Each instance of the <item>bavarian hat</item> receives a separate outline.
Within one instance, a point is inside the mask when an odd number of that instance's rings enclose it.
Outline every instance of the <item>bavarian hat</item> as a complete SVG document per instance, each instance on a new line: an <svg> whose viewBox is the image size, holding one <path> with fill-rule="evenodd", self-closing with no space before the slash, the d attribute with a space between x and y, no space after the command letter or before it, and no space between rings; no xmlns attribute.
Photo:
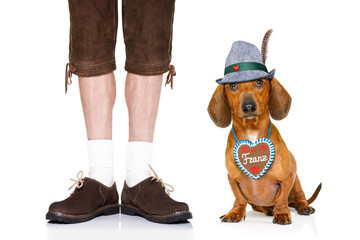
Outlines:
<svg viewBox="0 0 360 240"><path fill-rule="evenodd" d="M232 44L230 52L226 60L225 67L224 77L215 81L219 84L241 82L245 82L258 79L265 78L271 80L273 79L275 72L275 68L269 73L264 63L265 60L259 50L256 46L250 43L243 41L237 41Z"/></svg>

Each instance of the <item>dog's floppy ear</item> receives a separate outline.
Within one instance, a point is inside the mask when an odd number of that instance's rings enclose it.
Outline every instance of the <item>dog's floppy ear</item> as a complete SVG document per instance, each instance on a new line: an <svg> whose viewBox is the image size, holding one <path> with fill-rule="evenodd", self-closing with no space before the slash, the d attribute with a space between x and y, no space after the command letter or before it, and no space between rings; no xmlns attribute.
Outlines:
<svg viewBox="0 0 360 240"><path fill-rule="evenodd" d="M224 93L224 86L223 84L219 84L214 93L210 101L208 108L208 112L210 116L210 117L215 124L216 126L224 128L228 126L231 122L231 112L230 107L225 98Z"/></svg>
<svg viewBox="0 0 360 240"><path fill-rule="evenodd" d="M271 90L269 102L269 110L272 118L276 120L281 120L285 118L287 116L290 109L291 103L291 97L285 89L278 81L275 77L271 81Z"/></svg>

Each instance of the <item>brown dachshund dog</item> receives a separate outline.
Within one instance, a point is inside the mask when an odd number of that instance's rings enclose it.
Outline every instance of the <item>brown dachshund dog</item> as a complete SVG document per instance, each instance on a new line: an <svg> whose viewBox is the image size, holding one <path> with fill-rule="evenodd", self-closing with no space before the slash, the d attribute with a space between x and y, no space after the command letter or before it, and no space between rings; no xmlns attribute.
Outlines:
<svg viewBox="0 0 360 240"><path fill-rule="evenodd" d="M292 223L289 207L294 207L300 215L309 215L314 213L315 209L309 206L316 198L321 189L321 183L318 187L312 197L307 201L296 172L297 170L295 159L287 147L276 127L272 124L269 140L271 140L276 150L276 154L271 166L266 173L259 179L255 180L247 176L239 167L234 159L234 147L236 143L232 129L230 132L228 138L225 157L226 159L226 167L228 171L228 179L233 193L236 199L232 209L226 214L221 217L222 222L239 222L245 218L246 214L246 207L248 202L252 206L253 210L261 212L268 216L274 216L273 223L285 225ZM290 109L291 101L291 97L277 79L273 78L270 82L268 79L260 79L246 82L236 83L219 84L215 91L209 104L208 111L211 118L217 127L225 127L229 126L232 120L235 133L237 139L246 139L253 142L257 139L264 138L268 135L270 124L270 116L276 120L280 120L286 117Z"/></svg>

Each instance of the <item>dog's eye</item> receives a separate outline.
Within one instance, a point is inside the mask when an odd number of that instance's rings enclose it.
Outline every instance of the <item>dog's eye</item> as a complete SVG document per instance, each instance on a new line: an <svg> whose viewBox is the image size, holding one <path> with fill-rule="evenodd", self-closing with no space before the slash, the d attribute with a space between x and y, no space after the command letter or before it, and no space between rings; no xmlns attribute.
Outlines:
<svg viewBox="0 0 360 240"><path fill-rule="evenodd" d="M264 84L265 83L261 80L257 80L255 83L255 87L260 88L262 88Z"/></svg>
<svg viewBox="0 0 360 240"><path fill-rule="evenodd" d="M232 91L236 91L238 89L238 85L236 83L232 83L229 85L229 89Z"/></svg>

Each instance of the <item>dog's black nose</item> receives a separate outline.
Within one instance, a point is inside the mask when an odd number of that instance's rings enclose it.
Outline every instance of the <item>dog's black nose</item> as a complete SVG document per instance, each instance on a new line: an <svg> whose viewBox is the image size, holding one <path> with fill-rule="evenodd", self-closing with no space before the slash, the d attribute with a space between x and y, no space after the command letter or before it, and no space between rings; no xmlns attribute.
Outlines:
<svg viewBox="0 0 360 240"><path fill-rule="evenodd" d="M257 108L256 104L253 100L252 98L251 100L245 101L243 102L242 107L242 111L247 114L250 113L255 112Z"/></svg>
<svg viewBox="0 0 360 240"><path fill-rule="evenodd" d="M251 113L256 111L256 105L248 104L244 106L242 106L242 109L245 114L246 113Z"/></svg>

